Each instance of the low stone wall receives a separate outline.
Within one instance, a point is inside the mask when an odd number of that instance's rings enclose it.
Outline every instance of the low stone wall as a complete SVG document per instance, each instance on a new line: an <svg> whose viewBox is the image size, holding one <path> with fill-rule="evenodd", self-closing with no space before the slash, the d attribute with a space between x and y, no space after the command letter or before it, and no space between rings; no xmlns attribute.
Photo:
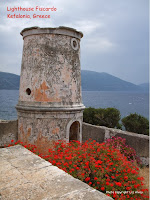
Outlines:
<svg viewBox="0 0 150 200"><path fill-rule="evenodd" d="M11 140L14 140L15 143L18 139L18 120L7 121L5 120L0 120L0 147L4 147L5 145L9 145L11 142Z"/></svg>
<svg viewBox="0 0 150 200"><path fill-rule="evenodd" d="M107 139L112 137L113 136L121 137L126 139L126 144L130 146L135 149L136 152L142 161L144 165L148 165L149 163L149 136L141 134L133 133L117 129L109 128L101 126L97 126L85 123L83 123L82 140L83 142L89 139L95 140L100 143L105 141Z"/></svg>
<svg viewBox="0 0 150 200"><path fill-rule="evenodd" d="M82 140L83 142L89 139L96 140L96 141L101 143L105 141L107 139L113 137L111 136L116 136L121 137L126 139L126 143L133 148L134 148L137 154L140 158L145 166L149 164L149 136L129 132L120 130L118 129L109 128L101 126L97 126L85 123L83 123L82 138ZM14 140L15 143L18 139L18 120L9 121L1 120L0 123L0 147L4 147L5 145L9 145L11 142L11 140Z"/></svg>

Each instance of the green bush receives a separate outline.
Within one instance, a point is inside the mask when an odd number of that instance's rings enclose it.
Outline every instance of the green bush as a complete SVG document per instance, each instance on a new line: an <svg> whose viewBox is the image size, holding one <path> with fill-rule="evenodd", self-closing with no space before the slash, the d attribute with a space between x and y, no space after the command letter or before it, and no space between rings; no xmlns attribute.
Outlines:
<svg viewBox="0 0 150 200"><path fill-rule="evenodd" d="M120 116L120 111L114 108L100 108L96 109L91 107L84 109L83 117L83 121L87 123L93 124L94 125L105 126L111 128L121 128L121 125L119 124Z"/></svg>
<svg viewBox="0 0 150 200"><path fill-rule="evenodd" d="M134 132L136 133L148 135L149 133L149 123L148 119L142 116L135 113L133 114L128 115L130 116L125 117L122 119L122 123L127 131Z"/></svg>
<svg viewBox="0 0 150 200"><path fill-rule="evenodd" d="M86 107L83 113L83 121L90 124L95 125L96 125L96 121L94 115L95 117L96 111L96 109L91 107L87 108Z"/></svg>

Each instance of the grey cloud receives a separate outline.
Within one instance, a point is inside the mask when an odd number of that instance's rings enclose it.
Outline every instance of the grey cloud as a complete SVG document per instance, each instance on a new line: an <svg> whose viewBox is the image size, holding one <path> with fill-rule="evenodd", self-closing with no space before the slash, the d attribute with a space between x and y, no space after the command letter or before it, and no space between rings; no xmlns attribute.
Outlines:
<svg viewBox="0 0 150 200"><path fill-rule="evenodd" d="M22 5L29 5L36 6L36 5L48 7L53 5L57 7L58 11L52 14L51 20L15 20L17 19L11 20L6 19L6 12L4 9L7 5L21 5L19 0L14 1L8 0L0 3L3 7L1 11L2 15L0 18L0 29L0 60L1 58L0 70L5 71L9 71L13 73L19 73L21 64L22 45L23 43L22 38L19 33L23 28L31 26L52 27L63 25L66 26L70 26L84 32L84 36L81 41L81 63L82 69L86 69L101 72L106 72L128 81L135 83L148 82L148 28L149 24L148 19L149 19L148 12L148 0L125 0L127 1L119 0L92 0L79 0L73 1L63 0L52 0L51 2L48 0L43 1L41 0L36 1L30 0L22 1Z"/></svg>

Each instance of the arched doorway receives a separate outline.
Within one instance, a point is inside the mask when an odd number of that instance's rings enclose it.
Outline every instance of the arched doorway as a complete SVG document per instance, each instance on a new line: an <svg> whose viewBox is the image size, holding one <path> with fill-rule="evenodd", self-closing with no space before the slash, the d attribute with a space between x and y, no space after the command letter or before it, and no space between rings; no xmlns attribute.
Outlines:
<svg viewBox="0 0 150 200"><path fill-rule="evenodd" d="M79 138L80 130L80 123L77 121L76 121L72 123L70 127L69 136L69 141L76 140L80 139Z"/></svg>

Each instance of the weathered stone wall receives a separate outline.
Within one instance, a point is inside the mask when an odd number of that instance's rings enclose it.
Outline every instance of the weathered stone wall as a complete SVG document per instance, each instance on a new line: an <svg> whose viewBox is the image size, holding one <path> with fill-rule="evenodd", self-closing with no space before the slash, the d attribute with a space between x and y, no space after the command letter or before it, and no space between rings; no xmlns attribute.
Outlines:
<svg viewBox="0 0 150 200"><path fill-rule="evenodd" d="M62 27L56 28L34 28L30 27L32 28L24 29L21 33L24 40L24 44L23 51L21 72L20 83L20 90L19 103L23 102L23 105L31 106L31 105L39 107L39 106L44 105L44 106L48 105L51 107L62 107L66 106L72 107L72 104L81 105L81 86L80 63L80 39L83 35L79 32L74 29Z"/></svg>
<svg viewBox="0 0 150 200"><path fill-rule="evenodd" d="M69 133L71 124L75 121L80 122L79 126L81 130L82 127L81 125L82 121L82 115L80 111L78 113L77 111L73 113L73 112L66 111L60 112L50 112L52 113L46 112L34 112L36 111L24 112L22 110L21 114L19 111L18 116L18 128L19 132L18 139L26 144L33 144L37 146L39 150L43 152L44 154L43 150L47 151L54 140L64 140L69 141ZM82 132L82 129L77 136L77 140L81 141L82 137L80 133Z"/></svg>
<svg viewBox="0 0 150 200"><path fill-rule="evenodd" d="M0 120L0 147L2 147L6 145L9 145L11 142L11 140L14 140L15 143L18 139L18 120L7 121L5 120Z"/></svg>
<svg viewBox="0 0 150 200"><path fill-rule="evenodd" d="M133 133L117 129L109 128L101 126L97 126L86 123L83 123L82 137L82 141L85 141L89 139L95 140L98 142L102 142L109 138L110 138L113 136L121 137L126 139L126 143L133 148L134 148L137 154L141 159L143 163L143 164L148 165L149 163L149 136L141 134Z"/></svg>

